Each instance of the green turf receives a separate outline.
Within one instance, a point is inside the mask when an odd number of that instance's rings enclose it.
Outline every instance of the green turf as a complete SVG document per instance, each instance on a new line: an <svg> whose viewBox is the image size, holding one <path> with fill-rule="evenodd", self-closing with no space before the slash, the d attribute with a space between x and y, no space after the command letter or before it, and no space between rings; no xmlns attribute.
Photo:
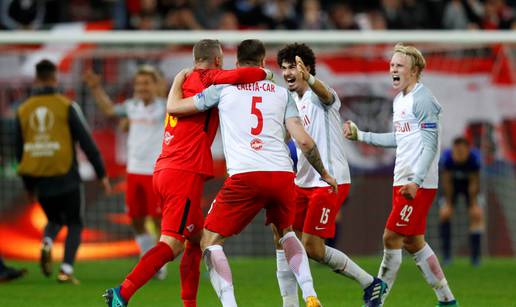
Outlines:
<svg viewBox="0 0 516 307"><path fill-rule="evenodd" d="M25 278L9 283L0 284L0 307L15 306L103 306L102 294L105 289L119 284L135 263L134 259L109 261L79 262L76 266L76 274L83 284L79 286L57 284L53 278L49 279L42 276L36 263L30 262L7 262L11 265L28 268L29 273ZM512 259L486 259L480 268L472 268L466 259L459 259L444 270L448 280L462 307L475 307L480 306L499 307L516 306L516 261ZM271 258L230 258L230 264L233 271L237 300L241 307L259 307L281 306L275 275L275 260ZM387 307L406 307L434 306L436 301L433 291L427 286L411 259L406 257L400 270L396 284L385 305ZM329 271L326 267L312 262L312 270L318 295L325 307L340 306L361 306L362 291L357 284L348 279ZM139 291L132 299L130 306L180 306L178 268L175 262L169 265L169 277L164 281L153 280ZM203 269L198 301L198 306L220 306ZM376 272L381 258L360 258L357 262L370 272Z"/></svg>

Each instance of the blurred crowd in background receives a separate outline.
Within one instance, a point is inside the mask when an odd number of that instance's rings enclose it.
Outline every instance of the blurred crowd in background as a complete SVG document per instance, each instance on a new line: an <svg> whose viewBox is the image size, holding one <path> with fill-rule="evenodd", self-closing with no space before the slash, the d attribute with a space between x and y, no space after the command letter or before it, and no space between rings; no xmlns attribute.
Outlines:
<svg viewBox="0 0 516 307"><path fill-rule="evenodd" d="M0 0L1 6L0 29L47 29L59 23L69 22L112 21L114 29L139 30L242 30L249 29L318 30L335 29L339 30L450 29L460 30L469 29L493 30L498 29L516 29L515 13L516 0L339 0L166 0Z"/></svg>

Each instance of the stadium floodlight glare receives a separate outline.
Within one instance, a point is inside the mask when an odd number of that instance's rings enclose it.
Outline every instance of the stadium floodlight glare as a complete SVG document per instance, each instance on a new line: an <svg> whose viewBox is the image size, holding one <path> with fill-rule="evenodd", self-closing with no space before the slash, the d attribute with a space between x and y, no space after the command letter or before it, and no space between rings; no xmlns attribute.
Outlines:
<svg viewBox="0 0 516 307"><path fill-rule="evenodd" d="M215 38L225 43L239 43L244 35L247 38L256 38L270 44L280 44L303 41L313 43L329 44L348 44L395 43L401 41L415 43L459 43L466 44L489 43L516 43L516 32L512 31L394 31L287 31L280 30L274 31L99 31L73 32L53 31L0 31L0 44L65 43L87 43L118 44L131 43L164 44L170 43L181 44L192 44L203 38Z"/></svg>

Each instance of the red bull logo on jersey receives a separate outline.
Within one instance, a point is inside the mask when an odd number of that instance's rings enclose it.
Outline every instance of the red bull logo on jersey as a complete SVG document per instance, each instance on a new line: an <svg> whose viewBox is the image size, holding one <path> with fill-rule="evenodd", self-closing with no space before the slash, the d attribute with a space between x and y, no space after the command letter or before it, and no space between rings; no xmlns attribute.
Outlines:
<svg viewBox="0 0 516 307"><path fill-rule="evenodd" d="M394 122L395 132L402 133L410 132L411 131L410 124L409 122L402 122L404 123L398 122Z"/></svg>
<svg viewBox="0 0 516 307"><path fill-rule="evenodd" d="M263 145L263 141L257 138L254 138L250 143L250 145L252 149L257 151L262 149Z"/></svg>

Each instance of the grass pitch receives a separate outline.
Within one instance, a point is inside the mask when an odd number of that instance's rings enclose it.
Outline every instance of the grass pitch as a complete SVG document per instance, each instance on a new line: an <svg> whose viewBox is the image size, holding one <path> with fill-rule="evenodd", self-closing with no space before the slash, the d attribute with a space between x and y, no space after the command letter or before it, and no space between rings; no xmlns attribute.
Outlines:
<svg viewBox="0 0 516 307"><path fill-rule="evenodd" d="M47 306L105 306L101 295L105 289L119 284L136 262L136 258L108 261L80 262L76 264L76 276L82 281L79 286L57 284L55 277L48 279L42 276L37 263L8 261L9 265L28 268L29 274L22 279L8 283L0 284L0 307ZM459 259L444 269L453 292L458 299L462 307L500 306L505 307L516 306L516 260L509 259L485 259L480 267L472 268L466 259ZM275 275L275 258L242 258L234 257L229 259L232 269L236 295L240 307L261 307L282 306ZM436 300L434 293L423 279L411 258L405 257L395 285L384 307L404 307L435 306ZM312 262L311 267L315 282L316 291L325 307L342 306L361 306L362 291L357 283L332 272L325 266ZM179 296L179 285L178 262L168 264L169 274L165 281L152 280L139 291L130 302L130 306L164 306L171 307L182 306ZM197 306L220 306L211 286L203 265ZM376 273L381 260L380 256L354 259L369 272Z"/></svg>

